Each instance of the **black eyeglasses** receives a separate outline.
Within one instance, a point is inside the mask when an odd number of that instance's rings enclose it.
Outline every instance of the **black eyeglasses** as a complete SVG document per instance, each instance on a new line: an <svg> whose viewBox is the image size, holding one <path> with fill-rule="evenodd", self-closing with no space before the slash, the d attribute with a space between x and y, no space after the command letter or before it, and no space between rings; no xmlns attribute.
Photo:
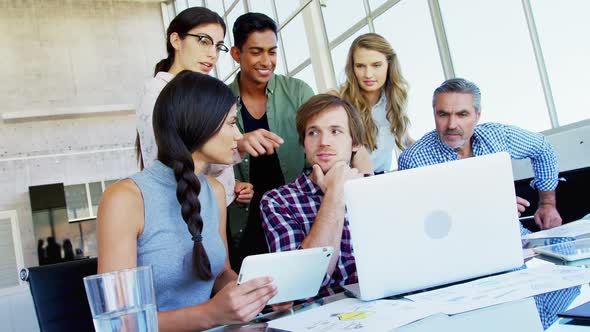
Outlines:
<svg viewBox="0 0 590 332"><path fill-rule="evenodd" d="M217 53L222 52L227 53L229 50L227 46L222 43L224 42L219 42L216 46L213 41L212 37L206 34L195 34L185 33L185 35L194 37L198 38L198 42L201 47L205 48L209 48L214 46L217 52Z"/></svg>

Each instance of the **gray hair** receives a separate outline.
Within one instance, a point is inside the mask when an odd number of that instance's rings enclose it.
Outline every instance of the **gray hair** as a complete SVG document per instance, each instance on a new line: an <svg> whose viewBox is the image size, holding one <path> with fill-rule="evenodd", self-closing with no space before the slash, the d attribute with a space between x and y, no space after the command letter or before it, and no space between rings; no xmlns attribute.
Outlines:
<svg viewBox="0 0 590 332"><path fill-rule="evenodd" d="M435 89L433 96L432 103L434 109L434 107L436 98L439 94L444 93L467 93L473 95L473 106L478 114L481 109L481 93L479 87L474 83L465 79L461 78L453 78L443 82L439 87Z"/></svg>

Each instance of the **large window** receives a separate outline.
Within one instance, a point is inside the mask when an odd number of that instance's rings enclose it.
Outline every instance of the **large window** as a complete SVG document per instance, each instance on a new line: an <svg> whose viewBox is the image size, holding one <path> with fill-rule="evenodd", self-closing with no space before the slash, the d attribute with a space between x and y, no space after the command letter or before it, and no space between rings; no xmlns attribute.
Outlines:
<svg viewBox="0 0 590 332"><path fill-rule="evenodd" d="M293 76L307 83L314 91L318 91L315 82L313 68L312 64L309 64L301 70L296 74Z"/></svg>
<svg viewBox="0 0 590 332"><path fill-rule="evenodd" d="M408 101L408 112L412 122L412 126L410 130L412 136L418 138L433 128L433 122L431 108L431 97L433 89L444 80L444 76L441 65L427 1L402 1L387 10L378 12L374 11L384 5L391 5L392 1L369 1L369 9L360 1L348 1L344 3L337 1L329 0L322 10L328 38L332 48L331 53L335 76L339 85L343 84L346 79L345 66L349 49L353 40L360 35L370 32L376 32L385 37L392 45L397 55L404 75L410 86ZM412 30L411 34L405 33Z"/></svg>
<svg viewBox="0 0 590 332"><path fill-rule="evenodd" d="M392 45L397 54L403 73L409 84L408 112L412 123L410 134L416 139L433 128L431 105L432 92L445 78L464 77L477 83L482 91L482 121L492 121L517 125L536 132L589 118L590 101L582 97L590 80L590 46L584 33L590 29L586 15L590 10L590 2L583 0L570 0L564 3L553 0L518 1L510 0L484 1L458 0L219 0L176 0L166 2L177 10L192 6L205 5L223 16L228 26L227 44L234 44L230 37L233 20L247 10L264 13L274 19L279 26L279 55L276 72L303 79L318 92L343 84L345 59L352 40L362 33L375 32L384 36ZM215 75L228 83L236 75L237 66L229 55L223 55L218 63ZM321 23L310 25L302 11L318 7ZM325 49L314 41L311 48L309 38L318 36L325 39L327 45ZM332 79L316 79L315 75L325 75L330 72ZM331 62L322 60L322 56L330 58Z"/></svg>
<svg viewBox="0 0 590 332"><path fill-rule="evenodd" d="M220 59L219 63L216 67L219 73L218 77L227 81L231 83L230 79L237 70L238 65L232 58L229 52L225 54L220 54ZM226 27L226 36L225 41L226 45L234 45L232 30L233 25L237 18L245 13L243 3L239 2L227 13L227 17L225 17Z"/></svg>
<svg viewBox="0 0 590 332"><path fill-rule="evenodd" d="M178 13L184 10L184 9L188 8L188 4L186 0L176 0L175 3L175 8L177 13Z"/></svg>
<svg viewBox="0 0 590 332"><path fill-rule="evenodd" d="M66 198L67 212L69 220L75 220L79 219L88 218L93 215L91 211L89 200L89 191L87 192L86 184L79 184L75 185L65 186L64 187Z"/></svg>
<svg viewBox="0 0 590 332"><path fill-rule="evenodd" d="M187 1L188 3L188 7L203 6L203 0L189 0Z"/></svg>
<svg viewBox="0 0 590 332"><path fill-rule="evenodd" d="M262 13L270 17L274 17L273 7L274 5L272 1L273 0L250 0L249 3L249 8L251 12L257 12Z"/></svg>
<svg viewBox="0 0 590 332"><path fill-rule="evenodd" d="M363 1L353 0L327 0L322 7L322 12L324 19L328 40L332 42L348 30L355 23L365 19L366 15L365 7Z"/></svg>
<svg viewBox="0 0 590 332"><path fill-rule="evenodd" d="M37 250L40 265L57 263L70 258L66 253L65 243L70 242L74 257L96 256L96 220L101 197L105 189L117 180L107 180L87 183L67 185L60 188L60 192L41 192L41 195L31 200L34 235L38 242ZM41 202L48 201L47 197L52 197L57 194L65 195L65 205L52 203L39 204L34 202ZM60 257L47 255L47 247L53 242L60 247Z"/></svg>
<svg viewBox="0 0 590 332"><path fill-rule="evenodd" d="M69 222L74 222L91 218L96 218L98 210L98 206L103 192L108 186L117 180L107 180L103 181L81 184L77 184L64 186L67 210L67 215Z"/></svg>
<svg viewBox="0 0 590 332"><path fill-rule="evenodd" d="M391 44L398 57L402 72L409 85L407 110L411 121L410 135L415 139L419 139L424 133L434 129L434 123L431 100L433 91L444 79L444 75L438 53L436 41L430 17L429 7L427 1L403 1L381 15L374 19L375 31L385 37ZM402 31L412 31L412 34L400 33Z"/></svg>
<svg viewBox="0 0 590 332"><path fill-rule="evenodd" d="M539 36L556 107L559 124L564 125L590 118L590 99L585 97L590 85L590 43L587 35L590 30L590 22L587 17L590 12L590 0L569 0L565 3L552 0L535 0L531 3Z"/></svg>
<svg viewBox="0 0 590 332"><path fill-rule="evenodd" d="M521 2L510 0L482 1L460 0L442 0L440 2L456 75L474 81L482 91L482 122L492 121L518 125L530 130L539 131L551 128L540 79L535 62L535 58Z"/></svg>
<svg viewBox="0 0 590 332"><path fill-rule="evenodd" d="M369 4L371 8L371 10L374 10L380 6L387 2L387 0L369 0Z"/></svg>
<svg viewBox="0 0 590 332"><path fill-rule="evenodd" d="M298 14L286 25L282 29L280 33L282 38L285 57L288 73L292 72L300 66L305 61L310 57L302 14Z"/></svg>
<svg viewBox="0 0 590 332"><path fill-rule="evenodd" d="M276 17L275 15L269 17L274 17L277 22L282 25L300 6L301 2L300 0L271 0L276 8L277 13Z"/></svg>
<svg viewBox="0 0 590 332"><path fill-rule="evenodd" d="M352 43L357 37L370 31L368 26L364 26L352 34L339 44L333 48L331 52L332 60L337 81L338 85L342 85L346 80L345 67L349 50Z"/></svg>
<svg viewBox="0 0 590 332"><path fill-rule="evenodd" d="M275 73L291 76L305 77L314 81L307 82L310 86L315 87L315 80L310 62L309 48L305 32L303 17L301 11L309 2L297 0L217 0L195 1L177 0L173 2L176 11L171 14L169 7L163 15L168 15L170 21L181 8L206 5L210 9L218 13L225 21L227 28L225 43L234 46L232 31L234 21L248 9L252 12L262 12L276 21L279 28L278 41L278 55ZM212 74L227 83L232 82L239 69L230 54L221 54L214 72ZM289 43L281 42L284 38L289 39ZM300 72L306 70L305 74Z"/></svg>

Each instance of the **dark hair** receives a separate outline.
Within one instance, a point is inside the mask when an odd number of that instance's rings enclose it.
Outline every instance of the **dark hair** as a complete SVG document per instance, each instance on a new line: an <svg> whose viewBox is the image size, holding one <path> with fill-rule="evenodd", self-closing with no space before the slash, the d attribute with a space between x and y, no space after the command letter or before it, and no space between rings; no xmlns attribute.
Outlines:
<svg viewBox="0 0 590 332"><path fill-rule="evenodd" d="M212 137L219 131L236 99L233 93L224 83L213 77L199 73L186 70L181 72L165 86L156 101L153 114L153 124L155 137L158 150L158 160L172 169L177 182L176 195L181 207L181 213L194 242L192 258L193 264L193 275L202 280L210 280L212 276L209 260L202 242L203 221L200 213L201 207L198 197L202 186L194 172L195 166L192 157L192 153L198 150Z"/></svg>
<svg viewBox="0 0 590 332"><path fill-rule="evenodd" d="M242 15L237 18L232 29L234 41L234 45L238 48L241 49L248 37L253 32L262 32L268 30L273 31L276 37L278 31L276 23L269 17L266 14L250 12Z"/></svg>
<svg viewBox="0 0 590 332"><path fill-rule="evenodd" d="M184 38L187 32L197 26L204 24L216 23L222 27L224 35L225 37L226 30L226 26L222 18L216 13L204 7L192 7L182 11L171 21L167 30L167 40L166 47L168 56L157 63L154 70L154 76L161 71L168 71L172 65L174 61L175 50L170 41L171 34L175 32L182 38Z"/></svg>
<svg viewBox="0 0 590 332"><path fill-rule="evenodd" d="M305 103L301 106L296 115L296 126L299 136L299 141L301 145L304 145L306 125L313 118L328 109L331 108L340 106L344 109L347 115L349 128L353 146L363 145L364 126L358 111L352 104L336 96L327 94L319 94L312 97Z"/></svg>

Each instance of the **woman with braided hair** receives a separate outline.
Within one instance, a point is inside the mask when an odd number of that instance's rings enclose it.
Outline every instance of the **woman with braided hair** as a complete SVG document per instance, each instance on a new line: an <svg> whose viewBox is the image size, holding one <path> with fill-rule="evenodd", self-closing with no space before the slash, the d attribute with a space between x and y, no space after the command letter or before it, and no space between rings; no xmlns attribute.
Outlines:
<svg viewBox="0 0 590 332"><path fill-rule="evenodd" d="M231 269L227 255L225 194L222 185L216 180L203 174L208 164L231 164L241 135L235 124L236 114L235 96L225 84L211 76L184 70L168 83L159 96L154 107L153 120L158 156L154 163L140 172L109 187L103 195L97 218L98 264L99 273L152 264L160 330L201 330L220 325L251 320L277 292L270 278L259 278L237 286L237 274Z"/></svg>

